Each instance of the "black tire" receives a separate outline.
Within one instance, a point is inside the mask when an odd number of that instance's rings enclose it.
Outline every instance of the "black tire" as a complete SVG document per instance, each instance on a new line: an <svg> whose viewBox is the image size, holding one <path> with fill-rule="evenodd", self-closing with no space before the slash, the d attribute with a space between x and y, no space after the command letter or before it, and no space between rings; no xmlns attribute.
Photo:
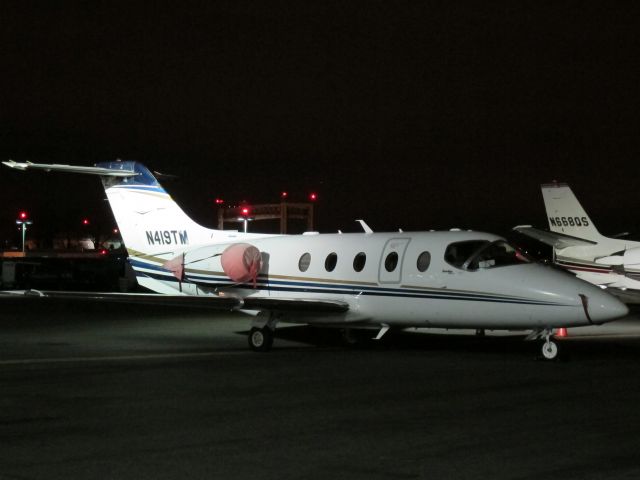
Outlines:
<svg viewBox="0 0 640 480"><path fill-rule="evenodd" d="M270 328L266 327L261 328L253 327L250 331L249 335L248 340L249 345L252 350L258 352L265 352L270 350L273 344L273 340L274 336L273 332Z"/></svg>

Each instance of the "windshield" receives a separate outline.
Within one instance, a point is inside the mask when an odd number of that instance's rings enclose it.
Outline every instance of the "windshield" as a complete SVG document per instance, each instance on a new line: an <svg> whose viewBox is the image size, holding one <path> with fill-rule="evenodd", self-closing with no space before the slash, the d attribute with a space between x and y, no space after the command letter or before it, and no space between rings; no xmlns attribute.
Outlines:
<svg viewBox="0 0 640 480"><path fill-rule="evenodd" d="M445 261L458 268L474 271L473 270L492 268L524 263L529 263L529 259L515 248L503 240L493 242L485 241L470 241L453 243L448 246L445 253Z"/></svg>

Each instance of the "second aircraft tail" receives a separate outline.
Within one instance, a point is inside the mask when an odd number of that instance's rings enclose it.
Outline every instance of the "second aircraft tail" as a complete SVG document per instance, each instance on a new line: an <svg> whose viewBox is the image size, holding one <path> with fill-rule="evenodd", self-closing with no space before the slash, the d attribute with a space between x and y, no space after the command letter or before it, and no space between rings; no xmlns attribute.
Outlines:
<svg viewBox="0 0 640 480"><path fill-rule="evenodd" d="M542 193L549 224L549 228L553 232L559 233L583 239L595 241L601 240L602 236L597 229L575 196L568 184L561 183L541 184Z"/></svg>

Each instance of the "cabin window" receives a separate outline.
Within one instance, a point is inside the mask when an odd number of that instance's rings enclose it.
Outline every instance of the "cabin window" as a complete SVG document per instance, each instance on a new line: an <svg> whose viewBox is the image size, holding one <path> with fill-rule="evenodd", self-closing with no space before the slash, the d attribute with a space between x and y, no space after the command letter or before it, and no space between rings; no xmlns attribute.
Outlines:
<svg viewBox="0 0 640 480"><path fill-rule="evenodd" d="M366 263L366 255L364 252L360 252L354 257L353 266L354 270L357 272L361 272L364 268Z"/></svg>
<svg viewBox="0 0 640 480"><path fill-rule="evenodd" d="M428 268L430 264L431 256L429 252L428 251L424 251L418 256L417 263L417 268L419 272L425 272Z"/></svg>
<svg viewBox="0 0 640 480"><path fill-rule="evenodd" d="M486 241L470 241L453 243L448 246L445 252L445 261L450 264L458 268L473 271L480 269L492 268L524 263L529 263L529 259L515 248L503 240L492 242Z"/></svg>
<svg viewBox="0 0 640 480"><path fill-rule="evenodd" d="M398 264L398 253L396 252L390 252L385 259L384 265L387 272L393 272L396 268Z"/></svg>
<svg viewBox="0 0 640 480"><path fill-rule="evenodd" d="M335 269L337 262L337 255L335 252L331 252L326 258L325 263L325 269L329 272L333 271Z"/></svg>
<svg viewBox="0 0 640 480"><path fill-rule="evenodd" d="M306 272L308 269L310 265L311 257L309 253L304 253L300 258L298 263L299 269L302 272Z"/></svg>

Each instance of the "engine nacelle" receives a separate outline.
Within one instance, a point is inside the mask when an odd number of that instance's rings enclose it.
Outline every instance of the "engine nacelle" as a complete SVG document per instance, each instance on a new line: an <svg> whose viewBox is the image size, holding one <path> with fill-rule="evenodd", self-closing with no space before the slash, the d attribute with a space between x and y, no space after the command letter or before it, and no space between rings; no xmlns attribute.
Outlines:
<svg viewBox="0 0 640 480"><path fill-rule="evenodd" d="M630 249L626 250L620 255L613 255L599 258L595 261L599 264L618 266L623 266L625 269L630 268L640 268L640 247Z"/></svg>
<svg viewBox="0 0 640 480"><path fill-rule="evenodd" d="M633 248L625 251L624 256L624 262L625 268L640 268L640 247L636 247L638 248Z"/></svg>
<svg viewBox="0 0 640 480"><path fill-rule="evenodd" d="M223 252L221 256L221 263L223 270L228 277L235 282L240 283L245 283L251 281L255 284L262 265L261 253L255 246L245 243L238 243L229 246Z"/></svg>

